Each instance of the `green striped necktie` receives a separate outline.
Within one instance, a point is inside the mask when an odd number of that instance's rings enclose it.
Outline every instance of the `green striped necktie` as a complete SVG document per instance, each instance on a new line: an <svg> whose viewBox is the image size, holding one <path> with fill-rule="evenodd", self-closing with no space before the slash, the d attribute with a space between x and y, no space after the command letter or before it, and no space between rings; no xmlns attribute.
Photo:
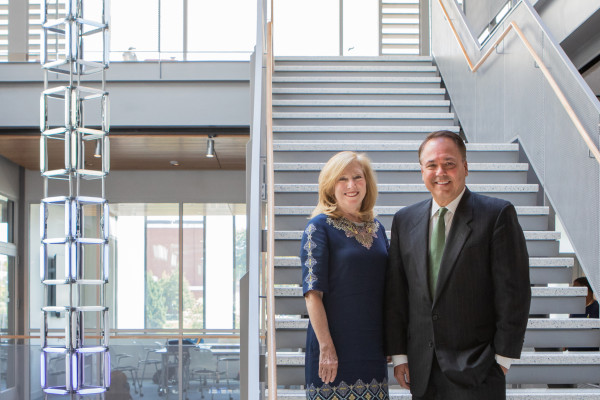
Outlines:
<svg viewBox="0 0 600 400"><path fill-rule="evenodd" d="M432 298L434 297L439 273L440 265L445 245L445 219L444 217L448 209L443 207L438 210L438 219L433 228L430 242L429 255L430 264L429 279L430 290Z"/></svg>

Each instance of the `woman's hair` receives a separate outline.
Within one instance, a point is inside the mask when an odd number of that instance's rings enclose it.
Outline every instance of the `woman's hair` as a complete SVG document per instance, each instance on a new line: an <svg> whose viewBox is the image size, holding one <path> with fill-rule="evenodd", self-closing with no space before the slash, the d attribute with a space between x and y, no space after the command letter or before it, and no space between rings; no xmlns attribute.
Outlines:
<svg viewBox="0 0 600 400"><path fill-rule="evenodd" d="M358 162L362 169L366 185L366 193L361 205L359 215L362 221L371 221L374 217L373 209L377 198L377 188L376 179L369 158L364 154L360 154L350 151L344 151L333 155L323 168L320 173L318 181L319 185L318 194L319 197L317 207L313 210L311 218L322 213L337 218L342 217L342 212L338 208L337 202L335 196L335 186L343 172L348 166L354 162Z"/></svg>

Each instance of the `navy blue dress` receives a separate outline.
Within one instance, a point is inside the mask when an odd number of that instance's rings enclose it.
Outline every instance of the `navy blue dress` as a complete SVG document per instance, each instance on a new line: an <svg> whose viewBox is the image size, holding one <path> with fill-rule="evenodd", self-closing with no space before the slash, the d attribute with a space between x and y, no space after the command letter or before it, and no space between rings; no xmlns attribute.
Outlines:
<svg viewBox="0 0 600 400"><path fill-rule="evenodd" d="M319 362L319 344L310 322L307 333L305 364L307 396L308 400L329 398L383 400L388 399L387 364L383 348L383 310L384 280L387 257L388 241L384 227L377 220L357 225L344 218L334 218L321 214L310 220L303 234L300 252L304 294L311 290L321 291L330 331L338 358L338 371L334 382L325 385L318 376Z"/></svg>

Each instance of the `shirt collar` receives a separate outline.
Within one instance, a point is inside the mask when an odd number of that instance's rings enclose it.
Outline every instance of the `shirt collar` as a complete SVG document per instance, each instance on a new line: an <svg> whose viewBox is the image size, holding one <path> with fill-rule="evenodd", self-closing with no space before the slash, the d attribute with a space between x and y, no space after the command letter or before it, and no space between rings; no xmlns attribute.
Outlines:
<svg viewBox="0 0 600 400"><path fill-rule="evenodd" d="M444 208L447 208L449 213L454 214L465 192L466 189L466 185L465 187L461 193L452 201ZM441 207L438 205L434 199L432 199L432 204L430 217L433 217Z"/></svg>

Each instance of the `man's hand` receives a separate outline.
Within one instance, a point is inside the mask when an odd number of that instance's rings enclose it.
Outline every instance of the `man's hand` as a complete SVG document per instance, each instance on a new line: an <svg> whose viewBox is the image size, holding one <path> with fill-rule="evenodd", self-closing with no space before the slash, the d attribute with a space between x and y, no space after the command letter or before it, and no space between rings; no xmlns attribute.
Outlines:
<svg viewBox="0 0 600 400"><path fill-rule="evenodd" d="M396 379L401 386L406 389L410 389L410 377L408 363L404 363L404 364L397 365L394 369L394 375Z"/></svg>
<svg viewBox="0 0 600 400"><path fill-rule="evenodd" d="M338 361L337 354L334 347L333 343L321 346L320 347L319 372L318 374L321 380L326 384L330 383L334 381L337 374L338 365Z"/></svg>
<svg viewBox="0 0 600 400"><path fill-rule="evenodd" d="M505 376L507 374L508 370L508 369L503 366L499 364L499 365L502 370Z"/></svg>

